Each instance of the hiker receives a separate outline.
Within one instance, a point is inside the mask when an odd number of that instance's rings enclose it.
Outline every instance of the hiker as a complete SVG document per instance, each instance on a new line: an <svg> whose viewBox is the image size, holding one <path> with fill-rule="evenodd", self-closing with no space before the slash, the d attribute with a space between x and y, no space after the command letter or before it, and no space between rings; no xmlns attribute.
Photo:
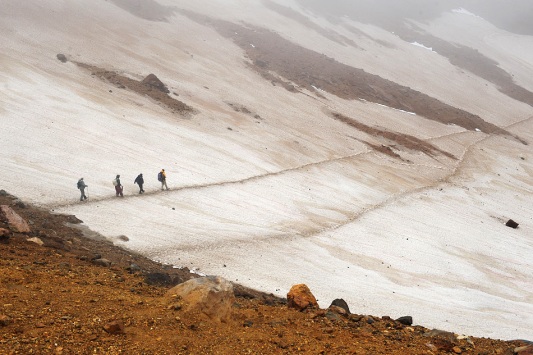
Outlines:
<svg viewBox="0 0 533 355"><path fill-rule="evenodd" d="M87 198L87 196L85 194L85 188L89 186L85 184L83 177L79 179L77 183L77 188L80 190L81 194L80 201L86 200Z"/></svg>
<svg viewBox="0 0 533 355"><path fill-rule="evenodd" d="M143 189L144 179L143 180L143 175L142 173L138 175L134 181L134 183L138 184L140 189L139 194L141 194L145 192Z"/></svg>
<svg viewBox="0 0 533 355"><path fill-rule="evenodd" d="M123 187L121 184L120 179L120 175L117 175L115 179L113 180L113 184L115 187L116 194L117 198L119 196L123 197Z"/></svg>
<svg viewBox="0 0 533 355"><path fill-rule="evenodd" d="M166 174L164 169L162 169L160 173L159 171L158 177L158 181L162 182L161 183L161 190L164 190L166 187L166 190L170 190L169 189L166 183Z"/></svg>

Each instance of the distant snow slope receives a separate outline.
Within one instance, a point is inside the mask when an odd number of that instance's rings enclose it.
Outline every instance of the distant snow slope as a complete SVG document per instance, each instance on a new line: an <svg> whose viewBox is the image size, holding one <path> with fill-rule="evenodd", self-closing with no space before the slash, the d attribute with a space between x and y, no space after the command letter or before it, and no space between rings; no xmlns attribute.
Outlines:
<svg viewBox="0 0 533 355"><path fill-rule="evenodd" d="M533 271L533 154L531 148L508 136L490 136L361 100L346 101L322 91L292 93L255 73L239 47L212 29L189 19L182 10L267 28L299 45L434 97L452 106L474 113L533 144L533 108L501 93L494 85L458 68L437 53L421 50L383 29L347 20L345 24L334 24L285 2L296 13L279 11L261 1L150 1L143 3L154 8L129 8L124 1L28 1L3 3L0 15L0 163L0 188L28 201L65 213L76 214L89 227L121 245L167 263L219 275L258 289L284 296L293 283L307 283L324 308L335 298L346 299L354 313L397 316L412 315L417 324L479 336L533 339L533 289L530 277ZM72 61L94 65L139 80L152 72L168 86L173 96L193 107L198 113L184 117L173 113L153 100L96 78ZM499 32L480 44L478 49L501 64L521 84L531 89L530 52L517 50L520 42L529 46L531 38ZM381 130L421 138L456 157L432 156L405 148L382 136L373 136L332 118L334 111ZM449 36L478 18L452 13L427 25L428 31L448 40L444 23L454 23ZM89 186L89 201L81 205L75 183L82 175ZM116 199L111 180L120 173L127 197ZM161 191L155 175L165 167L171 191ZM133 181L139 172L145 175L147 194L139 196ZM471 46L486 27L480 27L459 41ZM509 217L521 224L516 230L503 226ZM62 64L55 55L64 53L70 61ZM399 155L401 159L380 152L387 148ZM337 38L352 40L355 45L338 43ZM118 235L128 235L128 243L116 239Z"/></svg>

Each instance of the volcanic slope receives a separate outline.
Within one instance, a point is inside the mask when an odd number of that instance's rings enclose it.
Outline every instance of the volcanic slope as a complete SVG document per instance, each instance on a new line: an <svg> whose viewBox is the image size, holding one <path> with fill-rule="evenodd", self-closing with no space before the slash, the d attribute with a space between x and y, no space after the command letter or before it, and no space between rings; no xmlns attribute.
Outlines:
<svg viewBox="0 0 533 355"><path fill-rule="evenodd" d="M162 262L222 276L260 290L283 296L294 283L306 282L324 305L341 296L363 314L411 315L426 326L504 339L531 338L533 306L530 280L532 244L532 106L507 95L496 84L456 66L444 55L412 44L384 28L346 18L339 22L313 14L295 2L233 1L163 1L129 2L26 1L4 3L0 18L2 40L0 86L2 188L28 202L80 217L86 225L122 246ZM477 39L484 55L497 61L518 85L530 90L529 51L504 51L509 42L526 43L526 36L500 32L506 36L483 37L482 29L492 28L486 23L460 41L465 46ZM133 84L141 82L152 73L168 88L167 97L193 109L184 113L139 90L117 86L114 77ZM447 13L418 27L446 41L445 21L467 27L471 18ZM89 186L89 201L81 205L75 183L82 175ZM111 180L120 173L126 197L115 198ZM155 175L165 167L170 191L161 191ZM132 180L144 172L146 195L140 195ZM338 68L364 79L339 83ZM473 118L467 126L449 117L450 112ZM516 231L503 225L509 217L521 223ZM426 107L442 108L443 120L434 119L439 112L422 110ZM76 63L107 75L94 75ZM370 85L366 91L357 85Z"/></svg>

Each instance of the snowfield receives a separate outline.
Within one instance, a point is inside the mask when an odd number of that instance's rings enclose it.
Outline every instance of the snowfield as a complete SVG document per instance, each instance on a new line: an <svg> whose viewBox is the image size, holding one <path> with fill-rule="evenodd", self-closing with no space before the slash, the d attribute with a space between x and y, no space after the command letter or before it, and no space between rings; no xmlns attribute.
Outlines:
<svg viewBox="0 0 533 355"><path fill-rule="evenodd" d="M495 85L457 67L434 51L424 51L377 27L349 21L368 37L358 38L353 33L323 19L310 18L316 24L353 38L360 46L343 46L307 28L301 23L265 8L261 1L159 1L150 13L161 21L143 19L109 1L28 1L3 3L0 19L0 188L24 200L61 213L75 214L86 226L122 246L159 261L206 274L215 274L257 289L284 297L293 284L306 283L324 308L335 298L344 298L354 313L413 317L416 324L483 337L533 340L533 107L502 94ZM231 21L240 20L270 29L300 45L427 94L453 106L478 115L520 137L528 146L509 136L486 134L428 120L420 115L361 100L346 101L321 90L319 96L303 88L299 94L290 92L252 71L242 50L225 36L184 16L181 9ZM516 82L531 90L533 69L531 37L497 31L484 20L461 8L424 26L439 38L453 37L473 21L482 25L460 39L464 45L473 44L515 76ZM152 72L170 88L171 95L197 110L186 117L173 113L154 100L103 81L76 65L73 60L97 66L140 80ZM371 126L420 138L453 155L456 159L403 148L332 119L331 112L338 112ZM89 186L89 201L80 204L76 182L81 176ZM403 159L396 159L373 149L366 142L394 148ZM161 167L167 171L170 191L161 191L156 176ZM126 197L116 198L111 180L120 173ZM144 173L146 194L140 195L133 181L139 173ZM521 224L517 230L504 226L510 217ZM70 61L62 64L55 55L63 52ZM390 41L392 47L385 47L371 38ZM450 20L455 24L447 35L445 29ZM237 105L250 112L234 110Z"/></svg>

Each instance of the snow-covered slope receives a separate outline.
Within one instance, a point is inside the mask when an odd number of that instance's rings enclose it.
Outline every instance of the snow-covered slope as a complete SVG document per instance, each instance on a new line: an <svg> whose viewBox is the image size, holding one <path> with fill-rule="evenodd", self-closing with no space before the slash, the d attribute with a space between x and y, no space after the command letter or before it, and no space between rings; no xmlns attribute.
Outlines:
<svg viewBox="0 0 533 355"><path fill-rule="evenodd" d="M530 279L533 269L533 156L530 144L533 140L532 107L503 93L497 85L452 64L448 58L415 45L380 27L346 19L334 23L299 8L295 2L243 1L32 1L3 1L0 16L0 187L26 201L78 216L87 226L122 245L160 261L216 275L283 296L294 283L307 283L325 308L335 298L344 298L354 312L398 317L409 313L418 324L475 335L510 339L533 338L533 285ZM412 97L413 89L506 130L508 134L488 134L363 100L340 98L338 93L295 84L293 93L276 82L279 72L266 80L240 43L214 24L218 19L256 30L265 27L296 45L328 56L338 63L358 68L405 87L393 92L381 91L382 97ZM531 38L496 30L484 20L456 12L446 14L421 27L438 38L476 48L514 76L515 82L532 91ZM139 81L152 72L170 88L170 96L194 108L195 113L177 114L151 98L101 79L75 62L103 68ZM83 176L89 187L89 202L78 203L77 179ZM126 190L124 199L115 198L111 180L119 173ZM161 167L167 171L170 191L160 191L156 176ZM138 195L133 179L144 172L146 195ZM520 223L519 229L504 227L509 217ZM63 64L55 56L63 53L70 60ZM199 15L210 17L211 24L199 20ZM248 43L259 50L263 43ZM472 21L480 22L471 33Z"/></svg>

